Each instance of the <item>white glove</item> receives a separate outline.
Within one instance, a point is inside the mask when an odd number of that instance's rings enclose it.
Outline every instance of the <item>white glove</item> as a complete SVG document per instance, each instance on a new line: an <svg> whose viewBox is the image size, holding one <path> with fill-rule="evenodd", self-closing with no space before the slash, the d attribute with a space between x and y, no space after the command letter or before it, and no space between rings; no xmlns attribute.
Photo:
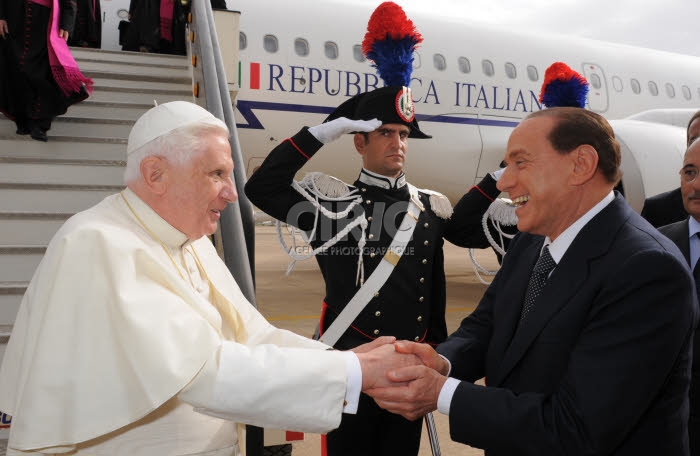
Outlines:
<svg viewBox="0 0 700 456"><path fill-rule="evenodd" d="M496 171L489 173L494 180L497 181L498 181L502 174L504 173L505 169L506 168L501 168L497 170Z"/></svg>
<svg viewBox="0 0 700 456"><path fill-rule="evenodd" d="M375 130L383 124L378 119L366 120L352 120L344 117L340 117L331 121L309 128L309 132L319 141L325 145L341 137L342 135L353 132L370 132Z"/></svg>

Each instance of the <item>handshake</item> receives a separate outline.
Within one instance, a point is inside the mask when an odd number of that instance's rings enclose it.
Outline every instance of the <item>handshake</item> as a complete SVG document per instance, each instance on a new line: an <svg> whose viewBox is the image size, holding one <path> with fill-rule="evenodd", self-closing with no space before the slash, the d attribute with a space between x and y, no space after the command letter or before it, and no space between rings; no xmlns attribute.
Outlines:
<svg viewBox="0 0 700 456"><path fill-rule="evenodd" d="M362 373L362 391L372 397L379 406L389 411L400 415L410 420L415 420L437 409L437 402L450 367L448 362L443 358L429 345L406 341L396 341L394 337L383 336L370 343L359 346L352 350L357 356L360 362Z"/></svg>

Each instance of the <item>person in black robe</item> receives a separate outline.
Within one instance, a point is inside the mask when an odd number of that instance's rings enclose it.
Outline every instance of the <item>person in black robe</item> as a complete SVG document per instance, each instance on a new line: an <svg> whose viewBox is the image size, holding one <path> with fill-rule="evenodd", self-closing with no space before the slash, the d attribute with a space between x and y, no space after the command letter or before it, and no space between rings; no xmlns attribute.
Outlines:
<svg viewBox="0 0 700 456"><path fill-rule="evenodd" d="M77 13L74 31L68 41L68 46L97 48L101 48L101 28L102 22L100 0L77 0Z"/></svg>
<svg viewBox="0 0 700 456"><path fill-rule="evenodd" d="M51 7L40 4L35 0L0 0L0 112L16 123L16 133L20 135L30 134L34 140L47 141L47 133L55 116L64 114L70 105L87 98L88 93L84 85L82 90L66 95L55 79L50 63L47 31L52 11ZM60 11L58 17L58 36L67 41L74 27L76 14L75 0L56 0Z"/></svg>
<svg viewBox="0 0 700 456"><path fill-rule="evenodd" d="M173 0L172 19L169 24L171 31L170 35L163 30L164 23L161 14L161 1L167 0L130 0L129 17L130 25L127 32L126 42L121 49L128 51L153 52L155 53L186 55L185 38L186 12L180 0Z"/></svg>

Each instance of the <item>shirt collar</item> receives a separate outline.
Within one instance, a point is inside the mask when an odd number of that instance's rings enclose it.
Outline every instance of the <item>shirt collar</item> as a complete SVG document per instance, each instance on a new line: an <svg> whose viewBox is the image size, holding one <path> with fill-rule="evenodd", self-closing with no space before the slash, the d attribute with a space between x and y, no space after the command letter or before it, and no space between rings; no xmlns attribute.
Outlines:
<svg viewBox="0 0 700 456"><path fill-rule="evenodd" d="M402 172L397 178L392 178L375 173L363 168L360 173L358 180L368 185L375 186L386 189L398 189L404 187L406 184L405 173Z"/></svg>
<svg viewBox="0 0 700 456"><path fill-rule="evenodd" d="M552 256L556 263L559 263L561 259L582 228L594 217L616 198L612 190L608 195L572 224L553 241L546 236L544 245L550 245L549 249Z"/></svg>
<svg viewBox="0 0 700 456"><path fill-rule="evenodd" d="M694 237L696 233L700 232L700 222L698 222L693 216L687 218L690 220L688 221L689 233L689 238L693 238Z"/></svg>
<svg viewBox="0 0 700 456"><path fill-rule="evenodd" d="M139 222L143 224L145 229L157 238L156 240L173 249L184 247L191 242L184 233L181 232L171 225L161 217L147 204L134 193L128 186L122 193L129 206L130 206Z"/></svg>

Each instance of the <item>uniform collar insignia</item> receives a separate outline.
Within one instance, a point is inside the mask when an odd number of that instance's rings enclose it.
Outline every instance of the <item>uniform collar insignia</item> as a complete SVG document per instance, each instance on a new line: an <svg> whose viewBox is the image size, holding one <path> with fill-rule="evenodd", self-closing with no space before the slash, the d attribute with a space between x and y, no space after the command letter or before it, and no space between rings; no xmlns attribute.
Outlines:
<svg viewBox="0 0 700 456"><path fill-rule="evenodd" d="M375 173L363 168L358 179L359 181L368 185L375 186L386 189L399 189L404 187L406 183L405 173L402 172L397 178L392 178Z"/></svg>

